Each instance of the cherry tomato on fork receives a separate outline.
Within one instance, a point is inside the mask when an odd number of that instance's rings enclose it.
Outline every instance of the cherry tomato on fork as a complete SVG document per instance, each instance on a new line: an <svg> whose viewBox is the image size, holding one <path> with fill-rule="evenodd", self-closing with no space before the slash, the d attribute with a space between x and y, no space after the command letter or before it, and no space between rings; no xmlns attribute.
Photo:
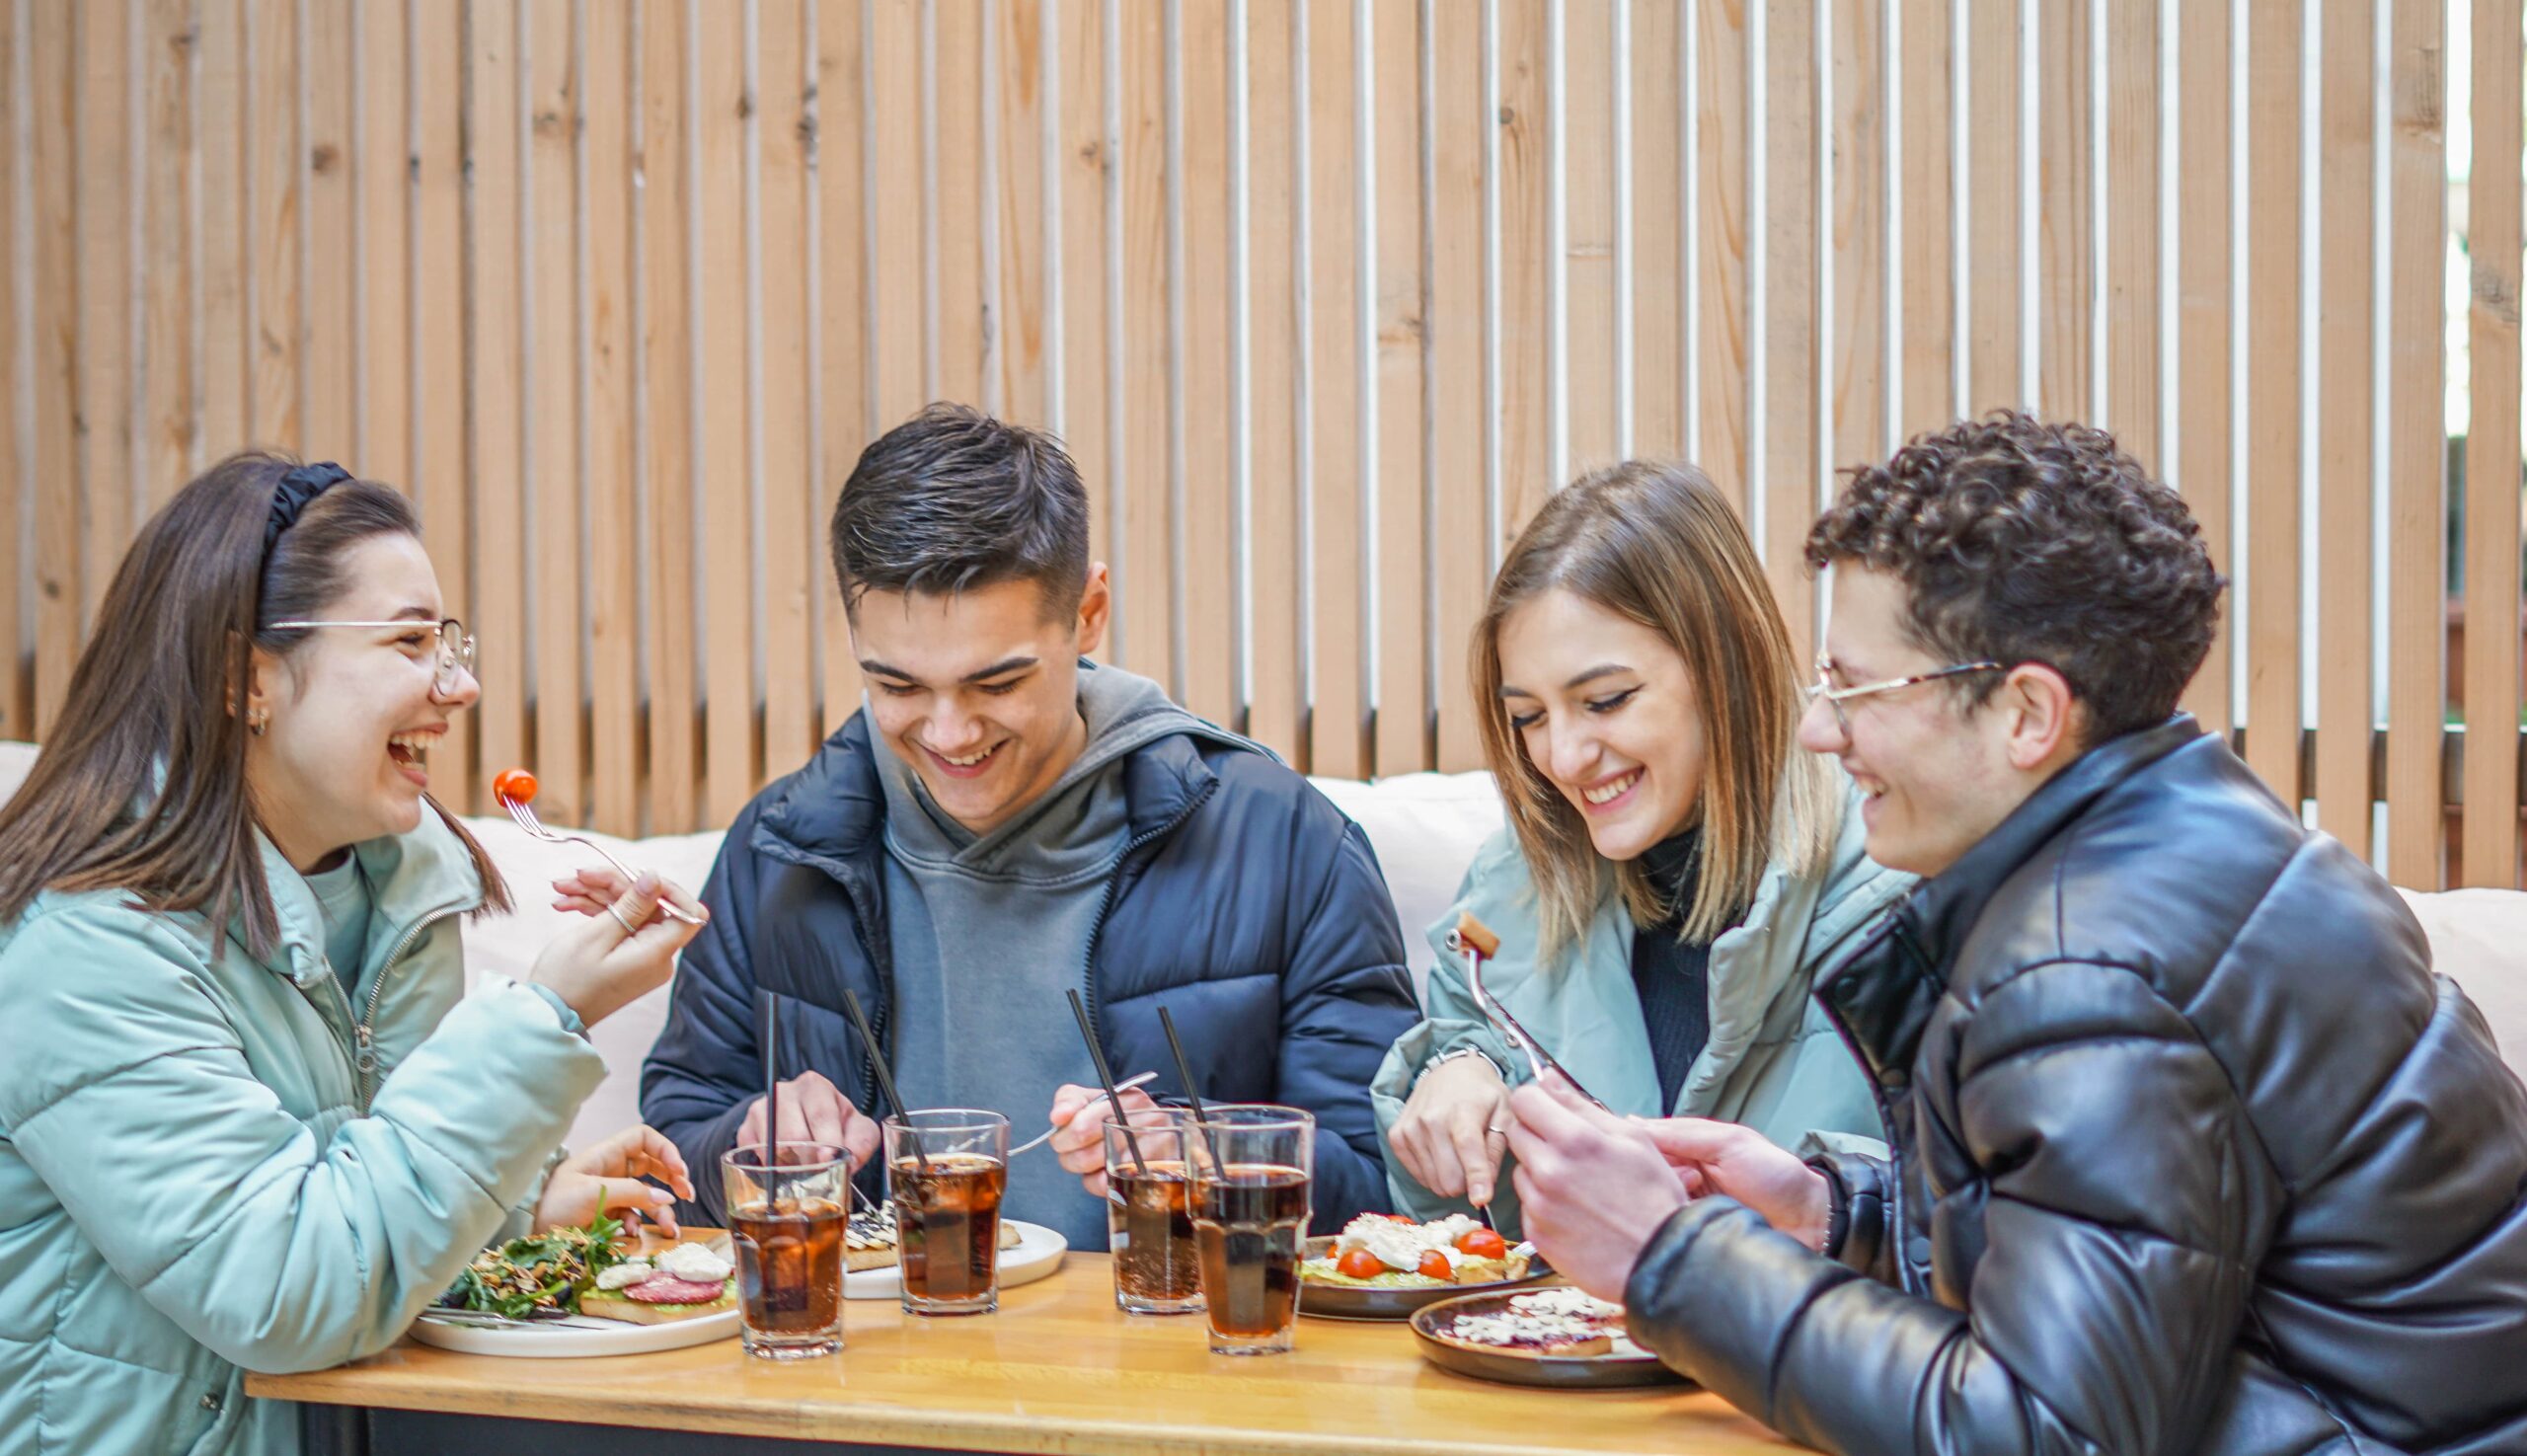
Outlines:
<svg viewBox="0 0 2527 1456"><path fill-rule="evenodd" d="M1448 1280L1453 1278L1453 1266L1443 1252L1431 1250L1423 1254L1417 1265L1417 1272L1426 1277Z"/></svg>
<svg viewBox="0 0 2527 1456"><path fill-rule="evenodd" d="M1351 1250L1342 1255L1337 1265L1338 1272L1347 1277L1363 1279L1372 1278L1385 1270L1385 1264L1365 1248Z"/></svg>
<svg viewBox="0 0 2527 1456"><path fill-rule="evenodd" d="M1495 1231L1478 1227L1463 1234L1455 1242L1455 1247L1462 1253L1472 1258L1491 1260L1505 1259L1507 1251L1505 1239Z"/></svg>
<svg viewBox="0 0 2527 1456"><path fill-rule="evenodd" d="M496 797L503 801L525 804L532 803L538 792L539 786L534 774L521 768L510 768L497 775L493 786Z"/></svg>

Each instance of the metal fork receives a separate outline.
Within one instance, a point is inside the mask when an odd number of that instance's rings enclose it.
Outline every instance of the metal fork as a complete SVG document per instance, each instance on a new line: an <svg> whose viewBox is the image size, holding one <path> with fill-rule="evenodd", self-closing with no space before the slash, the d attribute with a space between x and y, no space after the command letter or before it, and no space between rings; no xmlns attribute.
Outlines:
<svg viewBox="0 0 2527 1456"><path fill-rule="evenodd" d="M1449 932L1447 948L1464 956L1468 964L1470 990L1480 1010L1510 1045L1525 1056L1532 1076L1541 1083L1548 1067L1600 1111L1612 1111L1534 1039L1488 990L1482 979L1482 962L1498 950L1498 938L1471 914L1461 914L1458 926Z"/></svg>
<svg viewBox="0 0 2527 1456"><path fill-rule="evenodd" d="M637 881L638 876L600 846L584 835L560 833L544 825L529 804L504 796L496 796L516 824L531 837L547 842L579 844L596 853L628 881ZM702 919L682 909L662 894L657 901L657 910L670 918L692 925L702 925Z"/></svg>

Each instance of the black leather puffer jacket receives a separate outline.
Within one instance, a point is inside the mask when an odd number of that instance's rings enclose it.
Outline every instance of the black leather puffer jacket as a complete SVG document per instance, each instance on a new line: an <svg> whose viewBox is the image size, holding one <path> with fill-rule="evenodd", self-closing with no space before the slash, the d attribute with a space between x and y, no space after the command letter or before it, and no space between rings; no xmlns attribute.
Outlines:
<svg viewBox="0 0 2527 1456"><path fill-rule="evenodd" d="M1839 1452L2527 1452L2527 1098L2472 1003L2430 969L2423 935L2392 889L2336 842L2305 830L2219 740L2182 719L2100 745L2042 788L1953 867L1919 888L1819 990L1883 1091L1893 1160L1821 1159L1848 1201L1841 1264L1818 1258L1724 1197L1690 1204L1658 1232L1629 1281L1633 1335L1674 1366L1796 1439Z"/></svg>

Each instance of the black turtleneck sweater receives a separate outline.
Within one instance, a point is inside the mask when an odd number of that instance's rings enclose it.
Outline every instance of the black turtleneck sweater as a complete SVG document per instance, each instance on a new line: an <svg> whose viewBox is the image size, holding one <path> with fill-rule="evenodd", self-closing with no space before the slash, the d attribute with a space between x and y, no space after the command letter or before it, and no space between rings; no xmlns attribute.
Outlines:
<svg viewBox="0 0 2527 1456"><path fill-rule="evenodd" d="M1646 851L1641 863L1670 912L1659 924L1637 927L1630 959L1660 1089L1660 1113L1672 1111L1687 1073L1709 1039L1709 944L1681 941L1677 932L1694 891L1699 870L1699 830L1691 828Z"/></svg>

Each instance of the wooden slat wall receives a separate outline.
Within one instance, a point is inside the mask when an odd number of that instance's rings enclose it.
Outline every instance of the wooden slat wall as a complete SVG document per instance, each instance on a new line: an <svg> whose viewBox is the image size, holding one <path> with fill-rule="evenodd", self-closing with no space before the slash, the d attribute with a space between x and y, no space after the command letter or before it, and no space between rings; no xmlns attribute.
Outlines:
<svg viewBox="0 0 2527 1456"><path fill-rule="evenodd" d="M634 833L718 824L855 709L860 690L822 538L832 494L871 435L943 395L1061 431L1089 479L1118 604L1109 654L1315 772L1357 776L1478 764L1464 647L1498 553L1558 484L1625 453L1692 456L1742 505L1797 631L1814 615L1798 549L1835 471L1962 413L2018 405L2106 423L2186 496L2238 592L2188 705L2331 830L2412 885L2519 881L2521 0L18 0L0 7L0 736L41 736L124 541L185 477L249 442L335 457L413 492L450 603L479 629L486 695L440 781L468 808L491 770L532 759L555 816ZM2464 358L2451 357L2445 289L2452 227L2471 284ZM2462 136L2475 162L2452 192L2447 159Z"/></svg>

